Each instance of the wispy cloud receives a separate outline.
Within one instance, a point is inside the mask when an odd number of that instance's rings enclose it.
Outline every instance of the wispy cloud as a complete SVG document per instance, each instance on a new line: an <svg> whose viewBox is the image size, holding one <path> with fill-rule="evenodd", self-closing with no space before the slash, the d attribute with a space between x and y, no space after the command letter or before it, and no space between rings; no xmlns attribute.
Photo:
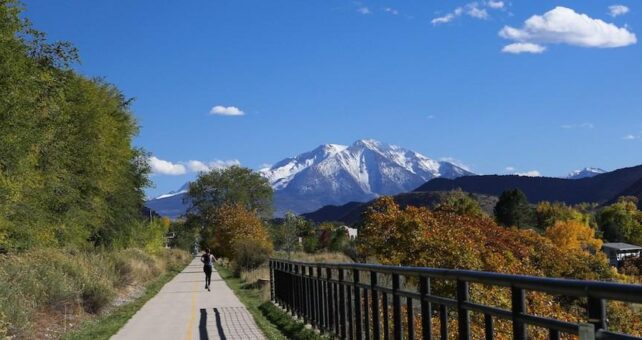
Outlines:
<svg viewBox="0 0 642 340"><path fill-rule="evenodd" d="M386 12L392 15L399 15L399 11L396 9L388 7L384 8L383 10Z"/></svg>
<svg viewBox="0 0 642 340"><path fill-rule="evenodd" d="M372 13L370 9L367 7L364 6L357 8L357 12L363 15L368 15Z"/></svg>
<svg viewBox="0 0 642 340"><path fill-rule="evenodd" d="M241 164L239 160L233 159L235 160L216 160L208 162L205 162L197 160L191 160L185 163L191 172L205 172L210 171L214 169L222 169Z"/></svg>
<svg viewBox="0 0 642 340"><path fill-rule="evenodd" d="M488 9L496 10L503 9L505 5L503 1L475 1L466 4L466 5L458 7L451 11L443 15L432 19L431 23L435 26L448 23L465 14L470 17L484 20L490 17Z"/></svg>
<svg viewBox="0 0 642 340"><path fill-rule="evenodd" d="M628 134L622 137L623 140L642 140L642 129L640 132L636 133Z"/></svg>
<svg viewBox="0 0 642 340"><path fill-rule="evenodd" d="M484 8L480 8L478 4L476 3L472 3L467 6L467 10L466 14L467 14L471 17L479 19L488 19L489 15L486 9Z"/></svg>
<svg viewBox="0 0 642 340"><path fill-rule="evenodd" d="M594 124L589 122L582 122L584 123L574 124L565 124L560 126L561 128L566 129L592 129L594 128Z"/></svg>
<svg viewBox="0 0 642 340"><path fill-rule="evenodd" d="M461 15L463 12L463 10L460 6L453 11L444 15L444 16L433 18L431 21L432 24L436 26L437 25L444 24L450 22Z"/></svg>
<svg viewBox="0 0 642 340"><path fill-rule="evenodd" d="M507 166L505 169L506 172L513 172L517 169L513 166Z"/></svg>
<svg viewBox="0 0 642 340"><path fill-rule="evenodd" d="M608 7L609 11L609 15L612 17L615 17L626 14L629 12L629 8L627 6L621 5L613 5Z"/></svg>
<svg viewBox="0 0 642 340"><path fill-rule="evenodd" d="M149 159L149 163L151 170L153 174L168 175L182 175L186 173L186 168L184 165L160 159L152 155Z"/></svg>
<svg viewBox="0 0 642 340"><path fill-rule="evenodd" d="M541 15L534 15L525 21L522 28L517 28L505 26L500 30L499 35L506 39L515 41L518 45L512 44L505 46L502 51L512 53L522 52L539 53L543 52L544 44L564 44L588 48L611 48L628 46L637 43L636 35L624 27L618 27L613 24L605 22L599 19L594 19L585 14L580 14L569 8L563 7L557 7Z"/></svg>
<svg viewBox="0 0 642 340"><path fill-rule="evenodd" d="M502 52L507 53L515 54L528 53L536 54L543 53L546 49L546 47L539 45L531 43L513 43L508 45L507 45L502 48Z"/></svg>
<svg viewBox="0 0 642 340"><path fill-rule="evenodd" d="M493 9L501 9L505 7L505 3L502 1L495 1L491 0L487 2L488 7L492 8Z"/></svg>
<svg viewBox="0 0 642 340"><path fill-rule="evenodd" d="M218 106L214 106L210 111L210 114L213 115L234 116L243 116L245 113L237 107L233 106L228 106L216 105Z"/></svg>

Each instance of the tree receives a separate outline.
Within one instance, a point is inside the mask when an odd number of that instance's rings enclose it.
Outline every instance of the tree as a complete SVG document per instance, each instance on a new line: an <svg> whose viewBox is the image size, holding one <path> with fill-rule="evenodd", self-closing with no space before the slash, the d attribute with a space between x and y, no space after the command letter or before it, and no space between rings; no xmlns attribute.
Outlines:
<svg viewBox="0 0 642 340"><path fill-rule="evenodd" d="M218 256L233 259L237 251L238 242L242 241L253 240L263 248L271 250L272 244L267 229L262 221L254 212L249 210L243 205L239 203L225 203L215 210L212 219L212 223L206 226L202 232L202 239L205 247L209 248Z"/></svg>
<svg viewBox="0 0 642 340"><path fill-rule="evenodd" d="M516 226L522 228L532 227L534 223L533 218L533 210L529 204L527 197L520 189L514 189L503 192L499 199L499 200L494 209L495 217L498 223L506 227Z"/></svg>
<svg viewBox="0 0 642 340"><path fill-rule="evenodd" d="M538 204L535 209L535 214L537 226L539 229L544 230L552 226L559 221L579 221L585 224L588 224L590 220L590 216L588 214L584 214L579 211L560 202L549 203L545 201Z"/></svg>
<svg viewBox="0 0 642 340"><path fill-rule="evenodd" d="M225 204L241 204L248 210L253 211L262 218L272 218L272 190L267 180L257 173L249 169L237 166L233 166L222 169L214 169L208 172L199 174L198 179L189 185L188 197L192 205L188 212L188 218L199 218L203 224L207 224L210 215L217 209Z"/></svg>
<svg viewBox="0 0 642 340"><path fill-rule="evenodd" d="M282 223L276 226L274 237L274 241L278 249L285 251L288 256L288 260L291 256L291 253L299 249L299 238L302 234L302 232L307 230L309 225L305 219L291 212L287 212Z"/></svg>
<svg viewBox="0 0 642 340"><path fill-rule="evenodd" d="M452 212L458 214L463 215L476 216L480 217L485 215L478 201L470 194L459 189L448 192L443 200L436 207L437 210Z"/></svg>
<svg viewBox="0 0 642 340"><path fill-rule="evenodd" d="M600 250L602 245L602 240L595 237L595 231L584 223L577 220L558 221L552 226L546 229L545 236L548 238L561 249L573 251L576 250L588 251L594 253Z"/></svg>
<svg viewBox="0 0 642 340"><path fill-rule="evenodd" d="M14 1L3 1L0 6L0 120L0 240L7 249L20 250L38 246L56 247L60 246L89 247L91 241L96 245L107 247L123 247L134 241L141 220L140 211L144 202L143 188L149 184L148 177L147 153L132 146L132 140L139 130L130 108L131 102L116 87L98 79L88 79L74 72L70 66L78 60L78 52L67 42L48 43L45 34L34 30L26 20L20 18L20 5Z"/></svg>
<svg viewBox="0 0 642 340"><path fill-rule="evenodd" d="M636 244L642 244L642 212L637 210L637 201L630 198L625 197L619 199L617 202L600 210L596 215L596 219L600 229L603 233L605 239L611 242L626 242Z"/></svg>

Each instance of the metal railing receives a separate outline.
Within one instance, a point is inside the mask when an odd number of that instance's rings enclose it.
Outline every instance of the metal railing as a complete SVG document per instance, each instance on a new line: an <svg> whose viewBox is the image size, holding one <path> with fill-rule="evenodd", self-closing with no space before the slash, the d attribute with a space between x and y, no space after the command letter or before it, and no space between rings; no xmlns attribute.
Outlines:
<svg viewBox="0 0 642 340"><path fill-rule="evenodd" d="M547 339L560 339L561 335L575 335L582 339L642 339L634 336L607 331L607 301L619 301L642 304L642 286L604 282L535 277L475 271L359 264L309 263L270 259L271 297L273 301L294 315L322 331L343 339L397 339L436 339L432 332L438 333L440 339L447 339L456 334L459 339L483 338L494 339L497 335L496 322L510 322L509 337L520 340L535 338L527 333L532 329L547 331ZM561 298L582 300L585 310L583 322L572 322L530 314L526 297L529 292L540 292ZM474 302L470 295L470 284L480 284L486 287L502 287L510 291L510 310ZM449 282L454 291L450 296L431 294L431 284L436 283ZM473 328L480 334L471 334L471 314L476 315L480 327ZM456 322L448 322L451 317L456 318ZM413 286L412 290L402 286Z"/></svg>

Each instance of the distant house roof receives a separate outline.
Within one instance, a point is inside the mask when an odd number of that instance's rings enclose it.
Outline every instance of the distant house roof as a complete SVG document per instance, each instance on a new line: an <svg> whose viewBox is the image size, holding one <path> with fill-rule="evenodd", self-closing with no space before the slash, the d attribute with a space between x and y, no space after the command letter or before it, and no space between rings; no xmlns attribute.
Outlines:
<svg viewBox="0 0 642 340"><path fill-rule="evenodd" d="M638 250L642 250L642 247L640 246L629 244L627 243L615 242L613 243L605 243L603 244L603 248L607 248L614 249L620 251Z"/></svg>

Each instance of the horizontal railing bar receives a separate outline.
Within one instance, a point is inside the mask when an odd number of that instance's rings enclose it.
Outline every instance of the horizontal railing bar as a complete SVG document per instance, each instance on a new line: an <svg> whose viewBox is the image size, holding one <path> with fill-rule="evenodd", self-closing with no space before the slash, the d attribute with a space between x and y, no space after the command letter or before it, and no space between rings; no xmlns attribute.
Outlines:
<svg viewBox="0 0 642 340"><path fill-rule="evenodd" d="M280 263L329 268L340 269L349 269L367 271L373 271L384 274L390 274L394 273L404 275L423 276L433 278L449 280L455 280L499 286L514 287L532 291L537 291L552 294L581 297L588 296L605 299L631 302L642 303L642 285L623 284L608 282L538 277L466 270L443 269L419 267L392 266L352 263L348 264L334 263L310 263L273 259L274 262Z"/></svg>
<svg viewBox="0 0 642 340"><path fill-rule="evenodd" d="M634 336L618 333L601 330L597 331L595 335L595 339L604 340L638 340L642 339L642 338Z"/></svg>
<svg viewBox="0 0 642 340"><path fill-rule="evenodd" d="M439 305L443 305L449 307L456 306L457 302L456 300L433 295L427 295L423 297L424 301L437 304Z"/></svg>
<svg viewBox="0 0 642 340"><path fill-rule="evenodd" d="M530 315L526 314L519 317L520 320L530 325L542 327L542 328L553 329L567 333L575 335L579 335L579 325L577 324L554 319Z"/></svg>
<svg viewBox="0 0 642 340"><path fill-rule="evenodd" d="M475 312L486 314L506 319L512 319L512 314L510 311L500 308L483 305L478 304L470 302L465 302L461 305L466 309Z"/></svg>

